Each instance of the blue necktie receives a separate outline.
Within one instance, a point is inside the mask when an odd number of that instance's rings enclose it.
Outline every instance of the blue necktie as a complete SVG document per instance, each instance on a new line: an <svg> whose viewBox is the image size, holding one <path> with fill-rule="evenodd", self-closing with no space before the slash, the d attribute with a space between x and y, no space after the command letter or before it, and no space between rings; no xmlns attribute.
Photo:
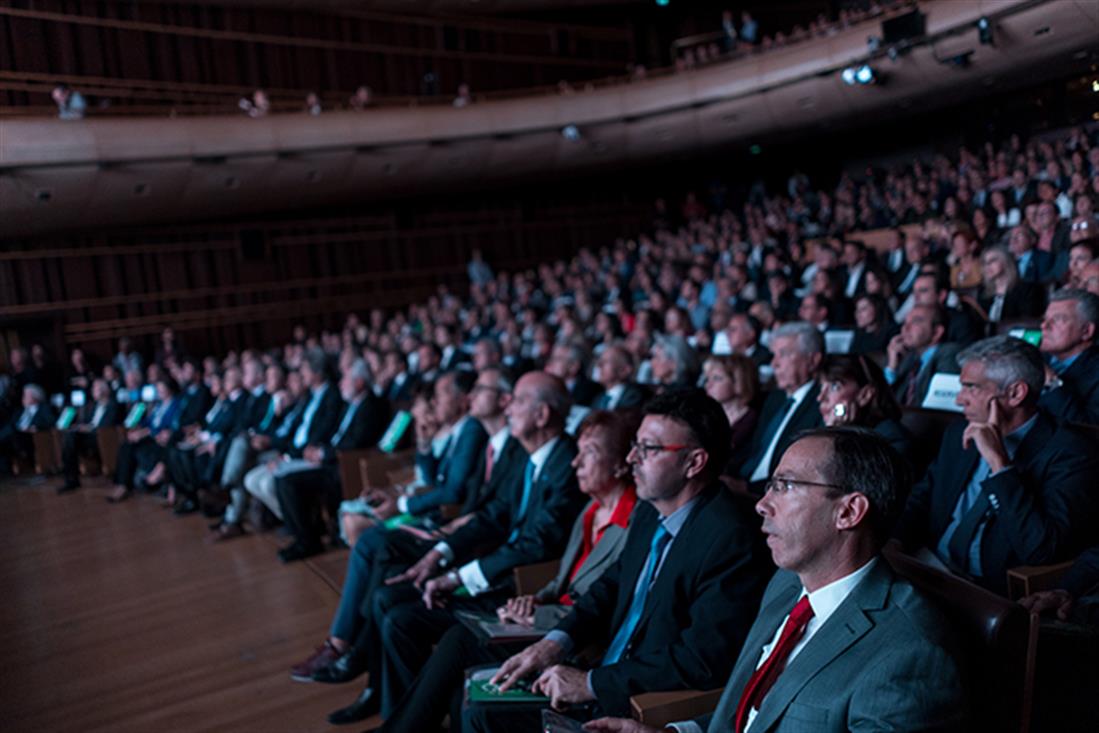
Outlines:
<svg viewBox="0 0 1099 733"><path fill-rule="evenodd" d="M323 388L314 392L306 408L302 421L297 430L294 437L293 444L295 448L300 449L304 448L308 441L309 429L313 418L319 407L320 400L324 392Z"/></svg>
<svg viewBox="0 0 1099 733"><path fill-rule="evenodd" d="M515 522L515 526L508 538L508 543L512 542L519 537L519 526L524 518L528 508L532 486L534 470L534 464L533 460L528 460L524 474L524 479L523 492Z"/></svg>
<svg viewBox="0 0 1099 733"><path fill-rule="evenodd" d="M353 402L348 404L345 413L338 430L333 436L331 442L331 446L338 446L340 441L348 428L354 415L357 410L360 403Z"/></svg>
<svg viewBox="0 0 1099 733"><path fill-rule="evenodd" d="M625 620L612 641L603 660L602 666L610 665L619 661L635 631L641 617L653 580L656 569L665 548L671 537L663 525L659 524L652 538L649 556L635 591Z"/></svg>

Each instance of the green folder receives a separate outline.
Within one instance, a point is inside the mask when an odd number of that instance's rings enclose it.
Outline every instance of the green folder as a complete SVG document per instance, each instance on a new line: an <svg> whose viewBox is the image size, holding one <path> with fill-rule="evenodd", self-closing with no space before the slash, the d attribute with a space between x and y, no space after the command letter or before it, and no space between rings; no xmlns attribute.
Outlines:
<svg viewBox="0 0 1099 733"><path fill-rule="evenodd" d="M394 416L382 437L378 443L380 450L387 453L392 453L400 443L412 421L411 413L402 409Z"/></svg>
<svg viewBox="0 0 1099 733"><path fill-rule="evenodd" d="M137 402L131 409L124 422L125 428L132 429L138 426L144 416L146 409L146 405L142 402Z"/></svg>
<svg viewBox="0 0 1099 733"><path fill-rule="evenodd" d="M551 699L545 696L533 693L529 689L531 682L523 680L514 687L502 693L497 691L494 685L489 682L489 678L481 679L469 678L467 690L469 702L492 703L549 703Z"/></svg>
<svg viewBox="0 0 1099 733"><path fill-rule="evenodd" d="M56 423L56 427L61 430L67 430L71 425L76 415L76 409L72 406L64 408Z"/></svg>
<svg viewBox="0 0 1099 733"><path fill-rule="evenodd" d="M394 516L384 521L384 525L387 530L394 530L404 525L412 523L417 519L414 515L407 513L403 513Z"/></svg>

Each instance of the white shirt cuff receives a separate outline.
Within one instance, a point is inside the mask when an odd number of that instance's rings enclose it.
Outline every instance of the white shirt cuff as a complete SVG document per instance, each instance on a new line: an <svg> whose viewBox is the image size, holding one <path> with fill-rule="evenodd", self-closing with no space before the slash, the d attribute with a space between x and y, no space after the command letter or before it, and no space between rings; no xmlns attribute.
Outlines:
<svg viewBox="0 0 1099 733"><path fill-rule="evenodd" d="M454 552L445 541L439 541L432 549L435 551L440 553L448 564L453 562L455 557Z"/></svg>
<svg viewBox="0 0 1099 733"><path fill-rule="evenodd" d="M703 729L698 724L693 721L684 721L680 722L669 722L666 727L672 728L680 733L704 733Z"/></svg>
<svg viewBox="0 0 1099 733"><path fill-rule="evenodd" d="M409 497L401 495L397 500L397 508L399 512L403 514L408 513L408 507Z"/></svg>
<svg viewBox="0 0 1099 733"><path fill-rule="evenodd" d="M478 561L473 561L463 566L458 570L458 574L464 586L469 592L471 596L476 596L488 590L490 586L481 569Z"/></svg>

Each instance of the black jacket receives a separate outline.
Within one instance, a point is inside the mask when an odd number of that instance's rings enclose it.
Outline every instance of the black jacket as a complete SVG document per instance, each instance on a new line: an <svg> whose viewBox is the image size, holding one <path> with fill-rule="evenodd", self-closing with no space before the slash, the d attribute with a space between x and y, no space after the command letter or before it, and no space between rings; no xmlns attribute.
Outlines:
<svg viewBox="0 0 1099 733"><path fill-rule="evenodd" d="M324 453L323 463L334 469L338 464L338 452L368 448L374 446L382 436L388 424L389 415L385 402L368 389L364 394L362 401L351 418L351 422L335 444L333 444L346 413L351 407L353 403L346 403L340 413L329 438L322 446Z"/></svg>
<svg viewBox="0 0 1099 733"><path fill-rule="evenodd" d="M1039 404L1061 420L1099 425L1099 345L1093 345L1078 356L1069 367L1059 376L1063 385L1055 389L1047 389L1042 393Z"/></svg>
<svg viewBox="0 0 1099 733"><path fill-rule="evenodd" d="M493 586L504 585L510 581L511 571L516 566L547 561L562 556L572 524L586 502L586 497L579 491L575 471L570 465L576 454L576 445L568 435L560 434L532 486L528 507L523 516L519 517L525 463L510 487L500 487L495 498L477 513L471 521L448 538L447 543L454 552L458 566L476 558L487 581ZM477 550L486 547L496 548L476 557ZM519 530L515 539L511 539L513 530Z"/></svg>
<svg viewBox="0 0 1099 733"><path fill-rule="evenodd" d="M487 455L483 452L479 456L477 467L470 477L470 483L466 488L465 494L466 498L461 511L462 515L482 509L504 492L510 491L516 482L521 482L529 455L517 439L509 435L500 451L500 455L495 458L492 472L488 481L484 481Z"/></svg>
<svg viewBox="0 0 1099 733"><path fill-rule="evenodd" d="M1036 422L1019 446L1011 466L985 479L980 497L970 512L984 513L987 521L981 543L982 576L977 582L1001 594L1006 590L1006 570L1021 565L1041 565L1068 560L1099 539L1099 497L1094 490L1095 475L1099 468L1094 445L1075 429L1058 423L1046 413L1039 412ZM964 492L981 457L974 445L962 448L962 435L967 423L960 420L946 429L938 455L925 476L913 489L895 534L908 549L936 546L949 525L960 495Z"/></svg>
<svg viewBox="0 0 1099 733"><path fill-rule="evenodd" d="M796 408L793 415L786 425L772 455L767 471L768 476L773 472L787 447L793 442L794 437L803 431L821 426L822 420L817 402L820 384L815 381L805 397ZM749 452L750 458L740 466L740 477L748 481L768 448L767 430L784 406L787 398L785 391L775 389L768 393L764 401ZM762 493L762 481L751 487L758 493Z"/></svg>
<svg viewBox="0 0 1099 733"><path fill-rule="evenodd" d="M322 397L319 405L308 427L306 445L325 446L336 431L343 413L343 403L337 387L334 383L329 383ZM310 392L301 398L305 405L302 414L298 419L298 425L288 438L286 451L291 457L300 458L304 447L299 448L294 445L294 439L297 428L304 418L313 394Z"/></svg>
<svg viewBox="0 0 1099 733"><path fill-rule="evenodd" d="M618 662L591 670L591 685L602 708L610 715L629 715L629 696L643 692L683 689L713 689L724 684L755 617L764 588L773 571L751 504L715 484L698 497L698 502L673 541L650 589L639 623ZM608 646L626 619L638 580L646 564L659 516L649 503L638 502L627 543L616 563L577 600L571 613L558 625L580 649L589 645Z"/></svg>
<svg viewBox="0 0 1099 733"><path fill-rule="evenodd" d="M579 375L575 381L570 391L570 395L574 404L589 407L595 402L602 393L602 386L583 375Z"/></svg>
<svg viewBox="0 0 1099 733"><path fill-rule="evenodd" d="M189 388L182 391L181 396L184 402L180 414L178 424L182 427L201 424L206 414L212 405L213 401L209 391L204 384L199 383L192 392Z"/></svg>

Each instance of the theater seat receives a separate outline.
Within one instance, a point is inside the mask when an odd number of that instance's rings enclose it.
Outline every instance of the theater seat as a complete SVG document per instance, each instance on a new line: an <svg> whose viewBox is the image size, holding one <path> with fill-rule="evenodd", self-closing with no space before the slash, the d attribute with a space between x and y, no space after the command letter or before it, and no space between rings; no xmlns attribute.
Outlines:
<svg viewBox="0 0 1099 733"><path fill-rule="evenodd" d="M40 474L55 474L61 471L60 447L60 440L58 431L53 429L36 431L32 435L35 459L35 471Z"/></svg>
<svg viewBox="0 0 1099 733"><path fill-rule="evenodd" d="M124 439L124 429L120 427L106 427L96 430L97 442L104 476L113 477L116 470L118 451Z"/></svg>
<svg viewBox="0 0 1099 733"><path fill-rule="evenodd" d="M975 729L1027 733L1030 729L1032 716L1036 649L1038 634L1038 616L1029 614L1019 605L967 581L924 564L890 545L883 554L897 573L908 580L938 605L953 623L966 658L966 668L971 704L970 715Z"/></svg>
<svg viewBox="0 0 1099 733"><path fill-rule="evenodd" d="M918 463L914 467L914 476L920 477L938 453L946 428L956 420L963 419L959 414L940 410L934 410L917 407L904 407L902 410L901 423L911 433L915 450L914 460Z"/></svg>
<svg viewBox="0 0 1099 733"><path fill-rule="evenodd" d="M515 567L512 572L516 588L516 595L532 595L539 591L556 576L560 565L559 559L545 562Z"/></svg>
<svg viewBox="0 0 1099 733"><path fill-rule="evenodd" d="M1056 588L1073 563L1073 560L1055 564L1035 566L1021 566L1007 570L1008 590L1008 597L1016 601L1031 594Z"/></svg>
<svg viewBox="0 0 1099 733"><path fill-rule="evenodd" d="M717 707L723 688L708 691L682 690L646 693L630 697L632 716L641 723L658 728L663 728L672 722L689 720L713 711Z"/></svg>

